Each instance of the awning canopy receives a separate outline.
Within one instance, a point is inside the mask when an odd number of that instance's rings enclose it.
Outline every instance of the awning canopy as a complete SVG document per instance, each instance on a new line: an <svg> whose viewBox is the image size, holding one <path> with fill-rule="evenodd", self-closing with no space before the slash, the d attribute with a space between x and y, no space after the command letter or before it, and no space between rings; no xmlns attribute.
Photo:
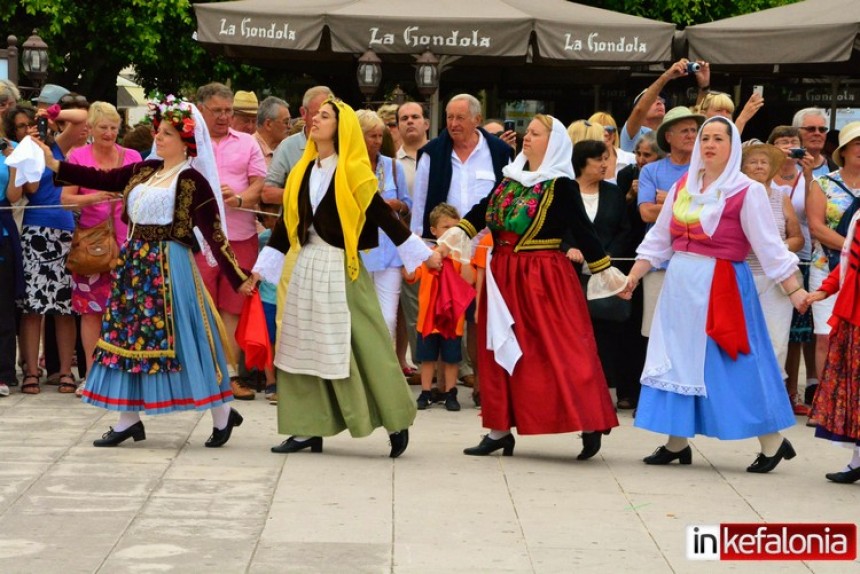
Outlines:
<svg viewBox="0 0 860 574"><path fill-rule="evenodd" d="M834 74L840 72L833 63L846 62L853 63L844 67L844 73L857 75L860 70L858 55L860 51L860 0L807 0L745 15L688 27L685 33L691 59L706 59L710 64L729 65L784 65L827 64Z"/></svg>
<svg viewBox="0 0 860 574"><path fill-rule="evenodd" d="M198 22L197 39L211 50L227 55L256 61L291 58L307 58L309 52L317 52L314 59L328 59L359 54L370 48L380 55L413 55L428 49L435 54L477 58L516 58L524 62L542 60L587 65L615 64L642 65L670 60L674 25L558 0L292 0L242 0L229 2L194 4Z"/></svg>

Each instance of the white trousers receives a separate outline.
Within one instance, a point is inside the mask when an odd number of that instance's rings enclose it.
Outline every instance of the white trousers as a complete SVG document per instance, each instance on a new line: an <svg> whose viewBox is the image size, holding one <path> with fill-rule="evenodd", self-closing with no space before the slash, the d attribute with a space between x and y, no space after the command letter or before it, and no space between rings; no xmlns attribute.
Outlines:
<svg viewBox="0 0 860 574"><path fill-rule="evenodd" d="M396 267L374 272L369 272L374 283L384 320L393 341L395 333L402 278L400 267Z"/></svg>
<svg viewBox="0 0 860 574"><path fill-rule="evenodd" d="M778 284L764 275L754 275L754 281L764 316L770 340L784 379L788 377L784 368L787 353L793 306L790 300L783 292Z"/></svg>

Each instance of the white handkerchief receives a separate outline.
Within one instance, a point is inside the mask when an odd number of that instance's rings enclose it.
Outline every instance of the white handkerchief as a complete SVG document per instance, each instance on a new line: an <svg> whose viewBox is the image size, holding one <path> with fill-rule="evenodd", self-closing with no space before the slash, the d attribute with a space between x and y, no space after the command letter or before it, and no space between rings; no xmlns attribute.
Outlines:
<svg viewBox="0 0 860 574"><path fill-rule="evenodd" d="M10 156L7 157L5 162L8 167L16 168L15 186L20 186L26 183L30 183L39 182L45 170L45 159L43 150L34 142L30 136L26 136L15 149Z"/></svg>

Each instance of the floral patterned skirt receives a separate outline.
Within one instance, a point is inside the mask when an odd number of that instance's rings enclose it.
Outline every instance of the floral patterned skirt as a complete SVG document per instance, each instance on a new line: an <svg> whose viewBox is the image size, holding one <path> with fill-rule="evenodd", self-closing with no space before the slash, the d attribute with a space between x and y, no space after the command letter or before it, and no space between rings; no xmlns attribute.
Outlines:
<svg viewBox="0 0 860 574"><path fill-rule="evenodd" d="M112 276L111 297L103 317L102 332L95 351L93 368L88 375L83 397L85 402L112 410L145 411L155 414L180 410L212 408L232 399L225 355L226 334L202 281L190 249L175 242L151 242L133 239L121 248L118 264Z"/></svg>
<svg viewBox="0 0 860 574"><path fill-rule="evenodd" d="M834 441L860 444L860 326L853 325L845 321L840 321L830 335L826 362L814 400L810 418L817 421L816 437Z"/></svg>

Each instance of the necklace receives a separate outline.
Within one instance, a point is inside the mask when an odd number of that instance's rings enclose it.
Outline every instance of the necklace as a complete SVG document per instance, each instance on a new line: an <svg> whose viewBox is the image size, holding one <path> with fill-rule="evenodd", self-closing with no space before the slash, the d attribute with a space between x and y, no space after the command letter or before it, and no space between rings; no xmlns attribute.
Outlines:
<svg viewBox="0 0 860 574"><path fill-rule="evenodd" d="M152 187L157 187L159 183L162 183L168 180L181 170L187 163L187 161L183 161L166 171L156 172L147 180L147 184Z"/></svg>
<svg viewBox="0 0 860 574"><path fill-rule="evenodd" d="M856 175L852 177L848 177L844 169L840 169L840 175L843 181L846 185L852 189L856 189L860 188L860 174Z"/></svg>

